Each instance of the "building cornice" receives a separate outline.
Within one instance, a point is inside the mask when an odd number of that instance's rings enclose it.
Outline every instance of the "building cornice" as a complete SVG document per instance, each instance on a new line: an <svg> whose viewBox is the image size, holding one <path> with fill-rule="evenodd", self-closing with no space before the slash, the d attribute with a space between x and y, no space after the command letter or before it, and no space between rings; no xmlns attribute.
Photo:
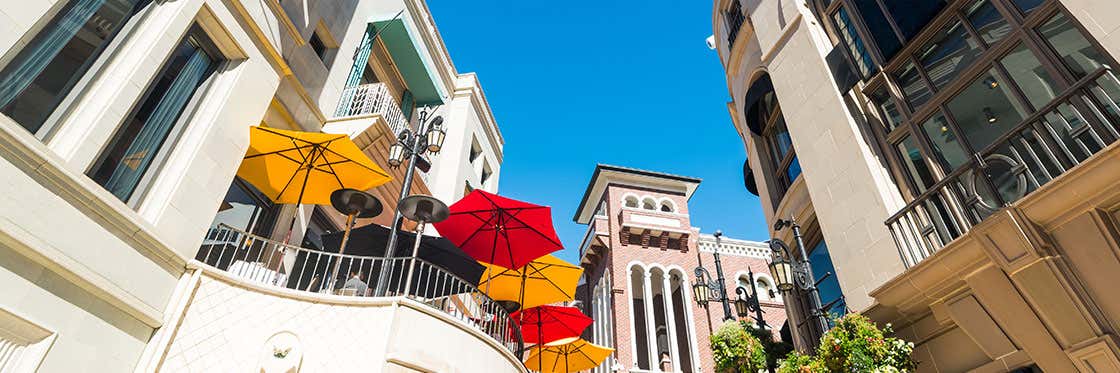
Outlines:
<svg viewBox="0 0 1120 373"><path fill-rule="evenodd" d="M497 124L492 111L476 73L468 73L460 74L457 80L456 91L456 97L469 97L474 108L480 115L487 138L494 150L499 163L503 160L504 139Z"/></svg>

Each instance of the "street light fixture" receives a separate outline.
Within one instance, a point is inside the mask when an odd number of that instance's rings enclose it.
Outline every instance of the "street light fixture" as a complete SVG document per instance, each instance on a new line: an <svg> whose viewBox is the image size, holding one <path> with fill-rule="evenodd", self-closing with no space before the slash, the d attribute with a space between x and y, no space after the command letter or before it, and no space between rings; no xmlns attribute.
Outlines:
<svg viewBox="0 0 1120 373"><path fill-rule="evenodd" d="M777 287L783 294L791 292L796 287L809 294L808 300L810 304L811 315L815 320L822 334L829 329L826 313L824 309L811 267L809 263L799 225L791 219L789 220L778 220L774 225L775 231L779 231L786 227L791 227L793 231L798 257L793 257L794 253L784 241L773 237L769 242L772 253L772 260L770 264L771 273L777 283Z"/></svg>
<svg viewBox="0 0 1120 373"><path fill-rule="evenodd" d="M743 286L738 286L736 289L737 298L734 303L737 314L740 318L753 318L757 326L762 329L766 329L768 325L763 317L764 312L761 308L760 299L760 295L756 286L752 270L748 267L748 280L751 284L749 289Z"/></svg>
<svg viewBox="0 0 1120 373"><path fill-rule="evenodd" d="M408 127L398 135L398 141L390 147L387 162L390 167L396 168L408 161L406 172L402 183L398 201L401 201L408 197L414 174L417 167L417 160L426 153L437 154L441 149L447 133L442 127L443 120L441 116L430 117L435 109L431 107L425 107L419 110L418 127L415 133ZM397 208L395 212L386 246L386 259L390 258L395 251L403 218L401 210ZM384 265L381 270L375 294L379 296L384 296L388 289L388 280L390 273L390 266Z"/></svg>
<svg viewBox="0 0 1120 373"><path fill-rule="evenodd" d="M697 252L698 265L695 269L696 280L693 286L693 290L695 301L701 306L706 308L708 303L714 302L718 302L722 303L724 314L724 321L734 320L726 290L725 282L719 254L722 232L718 229L714 234L716 241L716 246L713 253L716 269L717 278L713 279L709 272L703 267L699 249Z"/></svg>

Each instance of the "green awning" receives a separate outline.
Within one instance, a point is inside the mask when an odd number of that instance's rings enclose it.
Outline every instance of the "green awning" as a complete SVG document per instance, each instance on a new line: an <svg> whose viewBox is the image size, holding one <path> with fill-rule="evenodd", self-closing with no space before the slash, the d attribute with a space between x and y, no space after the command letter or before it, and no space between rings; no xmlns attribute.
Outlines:
<svg viewBox="0 0 1120 373"><path fill-rule="evenodd" d="M436 80L425 63L419 52L420 46L414 42L403 21L399 19L393 19L374 22L380 38L388 50L392 59L414 98L417 106L430 105L438 105L443 103L442 98L436 84Z"/></svg>

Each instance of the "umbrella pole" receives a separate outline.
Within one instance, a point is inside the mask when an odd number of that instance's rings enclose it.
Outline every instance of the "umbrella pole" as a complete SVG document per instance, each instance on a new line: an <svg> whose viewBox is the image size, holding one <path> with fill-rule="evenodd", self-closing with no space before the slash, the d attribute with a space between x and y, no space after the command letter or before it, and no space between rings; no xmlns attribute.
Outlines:
<svg viewBox="0 0 1120 373"><path fill-rule="evenodd" d="M335 260L335 264L332 277L331 276L332 287L333 289L333 282L337 282L337 275L340 268L341 262L342 257L345 252L346 246L351 230L353 226L355 215L351 214L347 216L346 227L340 245L339 257Z"/></svg>
<svg viewBox="0 0 1120 373"><path fill-rule="evenodd" d="M413 249L412 256L404 290L404 296L408 295L411 287L412 279L416 264L417 258L425 223L420 221L417 227L416 237Z"/></svg>
<svg viewBox="0 0 1120 373"><path fill-rule="evenodd" d="M316 152L319 148L319 145L314 145L312 149L309 153L309 157L307 161L307 167L305 173L305 177L302 184L298 198L297 197L296 211L293 216L289 225L289 229L283 243L286 245L289 244L295 225L299 215L299 208L302 204L302 198L306 189L307 182L310 176L311 166L316 156Z"/></svg>

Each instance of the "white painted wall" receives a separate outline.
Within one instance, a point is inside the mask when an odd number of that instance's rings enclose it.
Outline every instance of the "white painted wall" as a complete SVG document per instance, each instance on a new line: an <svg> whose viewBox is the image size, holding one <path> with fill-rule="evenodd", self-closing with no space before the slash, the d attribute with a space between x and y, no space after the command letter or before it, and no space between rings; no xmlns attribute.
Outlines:
<svg viewBox="0 0 1120 373"><path fill-rule="evenodd" d="M206 271L201 275L171 342L165 349L166 357L159 365L159 369L169 371L261 371L263 367L298 365L301 371L320 372L386 371L391 364L410 366L436 372L525 372L524 368L512 354L480 332L425 305L409 300L397 298L376 299L346 298L259 287L222 274ZM292 347L291 353L283 359L274 358L273 350ZM288 335L282 339L275 338L279 334Z"/></svg>

